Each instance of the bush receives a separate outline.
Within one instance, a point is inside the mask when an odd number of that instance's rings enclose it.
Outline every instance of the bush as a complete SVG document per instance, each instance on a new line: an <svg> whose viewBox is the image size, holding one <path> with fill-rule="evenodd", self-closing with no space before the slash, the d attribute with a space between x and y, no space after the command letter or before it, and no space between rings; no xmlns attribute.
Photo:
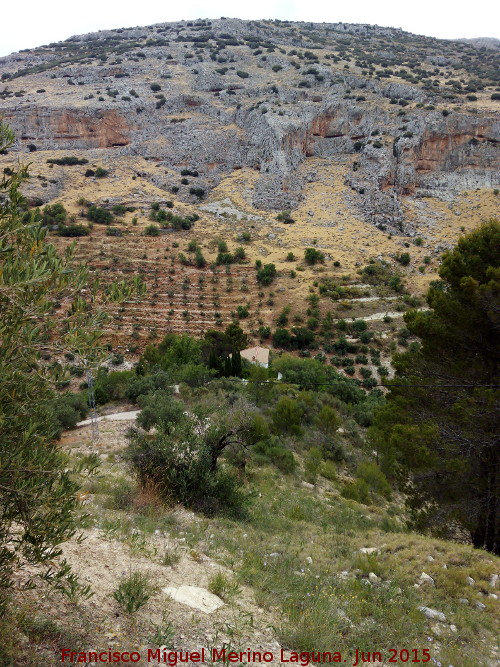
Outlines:
<svg viewBox="0 0 500 667"><path fill-rule="evenodd" d="M249 73L244 71L239 70L235 73L241 78L247 78L250 76ZM493 100L493 97L492 98Z"/></svg>
<svg viewBox="0 0 500 667"><path fill-rule="evenodd" d="M205 194L205 190L203 188L197 187L191 187L189 191L190 193L201 199L203 198Z"/></svg>
<svg viewBox="0 0 500 667"><path fill-rule="evenodd" d="M409 265L411 259L409 253L401 253L403 254L396 255L395 258L401 265L405 266Z"/></svg>
<svg viewBox="0 0 500 667"><path fill-rule="evenodd" d="M117 589L113 594L116 601L124 608L126 612L130 614L135 612L146 604L149 600L154 591L154 587L150 583L148 576L139 572L135 572L122 580Z"/></svg>
<svg viewBox="0 0 500 667"><path fill-rule="evenodd" d="M179 423L183 415L183 407L181 403L173 398L171 391L158 389L154 393L138 397L138 403L141 409L141 413L137 416L137 424L147 431L161 423L167 431L171 425ZM142 388L149 385L143 384ZM142 379L147 380L148 378Z"/></svg>
<svg viewBox="0 0 500 667"><path fill-rule="evenodd" d="M301 433L301 424L303 415L303 411L298 402L290 397L282 396L276 404L271 414L274 429L276 433L292 433L297 435Z"/></svg>
<svg viewBox="0 0 500 667"><path fill-rule="evenodd" d="M83 225L79 224L77 225L61 226L57 233L59 236L66 237L77 237L88 236L90 233L89 229Z"/></svg>
<svg viewBox="0 0 500 667"><path fill-rule="evenodd" d="M50 205L45 206L42 212L42 224L47 226L56 225L60 225L65 223L67 216L67 212L65 208L62 203L58 202L57 203Z"/></svg>
<svg viewBox="0 0 500 667"><path fill-rule="evenodd" d="M354 500L359 503L368 504L370 499L369 492L369 488L366 482L362 479L358 479L353 483L348 484L342 489L341 493L342 497Z"/></svg>
<svg viewBox="0 0 500 667"><path fill-rule="evenodd" d="M146 236L151 236L155 237L159 236L159 227L156 225L152 224L147 226L144 232L145 237Z"/></svg>
<svg viewBox="0 0 500 667"><path fill-rule="evenodd" d="M274 279L276 275L276 268L274 264L267 264L257 270L257 281L262 285L266 286L270 284Z"/></svg>
<svg viewBox="0 0 500 667"><path fill-rule="evenodd" d="M319 474L326 479L333 482L337 479L337 472L336 465L330 460L322 462L319 470Z"/></svg>
<svg viewBox="0 0 500 667"><path fill-rule="evenodd" d="M270 462L284 474L293 474L297 468L297 463L292 451L282 446L280 440L275 436L271 436L266 440L258 442L252 449L254 457L257 462L264 463Z"/></svg>
<svg viewBox="0 0 500 667"><path fill-rule="evenodd" d="M132 432L127 456L142 485L152 484L163 499L172 502L180 502L194 510L200 511L210 516L220 513L227 513L235 517L240 517L245 515L249 498L237 477L226 469L218 468L214 471L212 466L211 439L214 431L210 428L203 429L195 418L185 417L168 431L160 426L157 433L153 435Z"/></svg>
<svg viewBox="0 0 500 667"><path fill-rule="evenodd" d="M109 171L101 167L98 167L95 171L95 176L99 178L102 178L108 176L109 172Z"/></svg>
<svg viewBox="0 0 500 667"><path fill-rule="evenodd" d="M64 430L74 428L79 421L85 419L88 411L88 404L85 395L80 393L77 394L68 393L57 396L48 405L57 426L59 435Z"/></svg>
<svg viewBox="0 0 500 667"><path fill-rule="evenodd" d="M122 237L123 234L122 230L116 227L107 227L106 232L106 236L121 237Z"/></svg>
<svg viewBox="0 0 500 667"><path fill-rule="evenodd" d="M389 499L391 496L391 488L383 472L375 462L365 462L359 464L357 470L357 479L364 481L371 490Z"/></svg>
<svg viewBox="0 0 500 667"><path fill-rule="evenodd" d="M64 156L66 157L59 158L47 159L47 164L54 164L64 166L84 165L88 163L88 160L84 158L78 158L74 156Z"/></svg>
<svg viewBox="0 0 500 667"><path fill-rule="evenodd" d="M340 425L340 421L338 416L335 410L331 407L327 405L323 405L323 406L318 414L315 418L315 424L321 431L325 433L334 434L337 430Z"/></svg>
<svg viewBox="0 0 500 667"><path fill-rule="evenodd" d="M109 224L113 220L113 216L111 212L104 208L93 205L88 208L87 214L87 218L93 222L100 224Z"/></svg>
<svg viewBox="0 0 500 667"><path fill-rule="evenodd" d="M124 398L126 390L130 381L135 375L133 371L120 371L106 372L105 368L98 371L94 386L96 403L102 405L114 400L120 400Z"/></svg>
<svg viewBox="0 0 500 667"><path fill-rule="evenodd" d="M324 253L321 252L315 248L306 248L304 255L305 262L310 265L313 265L319 262L323 264L325 257Z"/></svg>
<svg viewBox="0 0 500 667"><path fill-rule="evenodd" d="M305 474L305 478L307 482L314 484L316 483L318 474L322 461L322 453L319 447L312 447L307 453L304 462Z"/></svg>
<svg viewBox="0 0 500 667"><path fill-rule="evenodd" d="M157 92L161 90L161 86L159 84L155 83L153 84L151 84L150 88L153 92Z"/></svg>

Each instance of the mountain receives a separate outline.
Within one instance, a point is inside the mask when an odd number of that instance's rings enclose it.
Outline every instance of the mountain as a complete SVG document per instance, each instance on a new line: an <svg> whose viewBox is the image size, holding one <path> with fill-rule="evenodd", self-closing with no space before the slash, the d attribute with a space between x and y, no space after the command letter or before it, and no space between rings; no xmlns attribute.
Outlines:
<svg viewBox="0 0 500 667"><path fill-rule="evenodd" d="M143 239L151 204L167 205L176 217L199 216L192 229L168 234L169 239L203 240L208 261L215 259L219 238L237 239L251 235L248 258L274 262L283 275L292 267L284 261L289 253L302 258L305 247L314 244L326 254L328 270L339 262L338 277L356 270L374 256L397 266L394 259L418 237L407 273L411 289L421 292L433 276L438 256L465 231L499 212L499 117L500 57L497 50L469 42L434 39L380 26L254 21L223 18L100 31L1 58L0 112L18 136L14 149L1 159L1 167L29 154L33 176L25 191L33 205L61 202L76 219L86 216L84 200L115 211L120 229L111 239L96 225L89 237L79 240L79 253L100 271L142 271L151 286L165 280L172 258L164 254L166 237ZM304 294L314 276L307 265L292 285L287 276L282 282L288 300ZM249 266L234 269L248 284L250 302L262 301ZM197 305L187 326L194 331L207 328L216 318L217 305L209 316L200 318ZM219 317L226 320L237 305L230 296ZM281 303L280 295L262 318L267 324ZM166 285L154 302L168 309ZM170 327L184 327L176 306ZM78 158L82 164L56 164L63 157ZM99 167L109 174L105 179L94 176ZM153 326L164 326L164 314Z"/></svg>

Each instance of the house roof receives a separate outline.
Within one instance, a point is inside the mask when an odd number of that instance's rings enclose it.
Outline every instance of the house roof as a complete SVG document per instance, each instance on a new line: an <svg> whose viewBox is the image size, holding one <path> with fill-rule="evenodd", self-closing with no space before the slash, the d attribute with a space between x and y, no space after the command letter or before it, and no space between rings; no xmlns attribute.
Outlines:
<svg viewBox="0 0 500 667"><path fill-rule="evenodd" d="M257 346L248 348L240 352L241 357L246 359L249 361L254 363L267 364L269 363L269 349Z"/></svg>

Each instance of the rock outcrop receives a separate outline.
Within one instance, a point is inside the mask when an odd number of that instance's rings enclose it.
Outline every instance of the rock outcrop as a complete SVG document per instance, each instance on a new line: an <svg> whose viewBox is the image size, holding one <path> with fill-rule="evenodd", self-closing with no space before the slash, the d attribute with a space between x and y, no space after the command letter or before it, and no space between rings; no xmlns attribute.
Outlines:
<svg viewBox="0 0 500 667"><path fill-rule="evenodd" d="M253 192L253 205L263 209L293 209L300 201L304 183L297 170L309 158L344 158L345 182L361 197L354 197L359 212L372 223L395 232L412 233L412 225L405 217L402 201L408 197L431 196L450 199L463 189L499 186L500 182L500 123L496 111L486 106L472 114L461 94L465 85L450 77L453 69L475 64L467 88L485 87L473 78L481 65L487 78L498 52L478 52L474 46L413 36L393 29L345 24L287 24L223 19L215 21L184 22L75 36L64 42L0 59L4 90L0 95L0 111L17 135L16 150L104 150L148 157L170 169L195 168L200 172L204 187L211 188L235 168L250 167L260 171ZM172 185L168 178L159 178L154 182L167 190ZM395 70L408 61L410 69ZM406 44L404 56L396 45ZM450 110L449 99L460 104Z"/></svg>

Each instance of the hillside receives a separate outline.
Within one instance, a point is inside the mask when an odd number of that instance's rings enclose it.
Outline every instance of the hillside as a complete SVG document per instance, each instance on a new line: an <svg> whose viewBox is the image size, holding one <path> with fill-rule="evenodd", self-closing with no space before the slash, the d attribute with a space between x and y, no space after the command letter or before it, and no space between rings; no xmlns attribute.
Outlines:
<svg viewBox="0 0 500 667"><path fill-rule="evenodd" d="M25 191L33 206L62 202L74 223L87 223L85 201L114 211L110 229L95 223L88 237L77 239L79 256L106 278L139 273L149 287L148 302L116 312L109 340L120 351L139 349L166 330L197 333L230 322L239 304L250 308L244 327L256 335L260 326L272 326L282 308L291 303L298 317L303 317L310 285L318 280L317 268L338 284L356 285L361 282L356 272L375 257L401 273L409 291L421 295L435 274L440 253L483 220L498 216L500 180L498 98L499 51L476 43L431 39L379 26L220 19L111 30L79 36L0 59L2 82L0 112L18 136L14 150L0 158L0 167L8 168L13 158L31 162L31 180ZM220 239L228 242L230 251L244 244L246 258L230 267L230 284L212 288L213 302L204 297L202 284L217 279L211 269ZM279 277L270 293L256 283L253 265L258 260L276 265ZM325 265L313 268L302 262L305 248L313 246L325 254ZM143 236L150 222L152 204L161 208L159 237ZM208 264L200 268L186 250L190 241L197 241ZM384 306L353 312L354 316L398 310ZM396 260L409 246L410 264L402 267ZM182 228L182 220L195 214L200 217L188 230ZM356 295L366 299L381 296L377 290ZM63 164L68 156L81 164ZM179 264L179 251L187 258Z"/></svg>
<svg viewBox="0 0 500 667"><path fill-rule="evenodd" d="M441 667L497 667L500 658L499 631L498 318L500 225L484 222L500 217L500 52L498 39L438 40L380 26L254 21L225 18L99 31L0 58L0 117L15 131L15 143L0 153L0 260L0 377L0 667L54 667L63 663L134 662L141 665L197 663L185 653L206 650L205 664L216 665L223 650L238 653L223 662L243 665L329 662L384 667L412 662ZM270 349L270 367L250 363L240 352L257 344ZM74 259L89 269L88 276L57 256L74 244ZM16 169L28 163L30 175L16 198ZM0 147L8 145L8 134L0 123Z"/></svg>

